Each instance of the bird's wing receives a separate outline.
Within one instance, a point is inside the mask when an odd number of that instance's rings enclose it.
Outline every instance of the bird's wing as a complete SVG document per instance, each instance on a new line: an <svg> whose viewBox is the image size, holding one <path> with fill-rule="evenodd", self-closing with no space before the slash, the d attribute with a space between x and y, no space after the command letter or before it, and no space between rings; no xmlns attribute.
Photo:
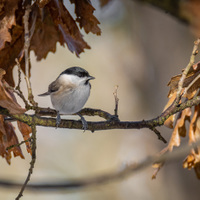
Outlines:
<svg viewBox="0 0 200 200"><path fill-rule="evenodd" d="M60 84L58 84L58 80L53 81L49 86L48 89L49 94L50 93L55 92L59 90L60 86Z"/></svg>
<svg viewBox="0 0 200 200"><path fill-rule="evenodd" d="M48 91L42 94L38 95L39 96L45 96L49 95L53 92L54 92L58 91L60 86L59 85L57 82L57 80L53 81L50 85L49 84Z"/></svg>

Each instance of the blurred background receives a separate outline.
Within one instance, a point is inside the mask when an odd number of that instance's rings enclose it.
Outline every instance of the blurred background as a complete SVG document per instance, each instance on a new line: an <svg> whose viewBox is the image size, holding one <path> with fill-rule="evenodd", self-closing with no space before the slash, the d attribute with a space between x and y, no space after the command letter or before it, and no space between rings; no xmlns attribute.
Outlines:
<svg viewBox="0 0 200 200"><path fill-rule="evenodd" d="M32 72L31 81L35 99L41 107L52 107L49 97L38 97L37 95L46 91L49 85L62 71L71 66L81 66L97 79L91 82L92 86L91 95L85 107L98 108L113 113L115 104L113 94L116 85L118 85L119 109L120 120L138 120L154 118L161 113L167 101L168 88L167 84L171 77L179 73L188 63L195 38L189 28L164 12L145 4L140 4L131 0L112 0L105 8L100 8L98 0L94 0L92 5L96 8L95 15L101 23L102 36L84 34L85 39L92 49L81 54L79 59L65 48L58 45L55 54L50 53L45 61L37 62L35 56L31 53ZM141 161L149 156L154 155L167 146L157 139L156 135L148 129L136 130L120 130L98 131L92 133L88 131L60 129L37 127L37 160L30 183L51 182L76 178L85 178L106 173L118 169L125 164ZM25 190L23 199L30 200L34 199L47 200L94 200L125 200L147 200L189 199L198 200L200 195L199 183L193 171L183 170L182 165L183 157L175 162L166 164L159 173L156 180L151 180L153 169L149 167L123 180L89 188L68 191L62 190L45 192ZM1 167L0 174L1 179L6 179L24 182L29 168L30 156L22 146L25 156L25 160L18 158L13 158L9 167L4 159L0 158ZM14 199L20 190L0 188L0 199ZM164 137L169 140L172 130L163 127L159 128ZM67 9L73 12L74 6L66 2ZM80 119L75 116L63 116L67 119ZM17 81L17 68L14 69L14 76ZM101 120L96 118L87 117L86 120ZM187 142L187 138L183 138L182 143ZM26 91L25 83L22 90Z"/></svg>

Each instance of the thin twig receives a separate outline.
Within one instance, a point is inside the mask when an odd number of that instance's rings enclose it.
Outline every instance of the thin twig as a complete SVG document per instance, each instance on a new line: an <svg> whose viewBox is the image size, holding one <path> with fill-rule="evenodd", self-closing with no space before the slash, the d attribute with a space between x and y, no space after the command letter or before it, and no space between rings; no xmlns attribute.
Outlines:
<svg viewBox="0 0 200 200"><path fill-rule="evenodd" d="M178 84L178 86L176 100L176 104L178 104L181 98L182 88L183 90L183 84L186 77L190 69L194 64L195 60L195 56L196 56L198 52L198 48L200 41L200 39L197 39L194 43L193 51L192 52L189 63L188 64L184 70Z"/></svg>
<svg viewBox="0 0 200 200"><path fill-rule="evenodd" d="M32 127L32 138L31 142L32 158L30 164L30 166L28 174L26 179L23 185L22 186L20 191L17 197L16 196L16 200L19 200L23 195L23 193L25 189L26 188L28 183L30 180L31 175L33 172L34 167L36 159L36 128L35 121L34 119L36 118L33 118L32 124L33 123L31 127Z"/></svg>
<svg viewBox="0 0 200 200"><path fill-rule="evenodd" d="M36 184L31 184L27 185L27 189L31 189L44 190L49 190L49 189L53 190L63 189L65 190L85 188L85 187L94 186L120 180L123 178L129 177L129 176L146 168L154 163L162 163L167 160L169 162L176 161L177 159L187 155L193 147L194 148L195 148L200 145L200 140L196 141L198 142L193 143L190 145L186 144L181 148L176 149L172 152L168 152L159 156L153 156L146 158L142 161L138 163L133 163L126 166L122 168L120 168L114 172L111 172L97 176L93 177L81 178L83 179L70 180L59 182L50 181L50 183ZM16 187L20 187L22 185L21 184L8 181L2 181L4 180L0 181L0 186L8 188ZM73 191L75 190L70 190Z"/></svg>
<svg viewBox="0 0 200 200"><path fill-rule="evenodd" d="M26 140L20 142L20 143L13 145L10 146L5 149L8 150L9 150L15 147L18 147L25 143L30 141L31 139L32 141L32 137L31 137Z"/></svg>
<svg viewBox="0 0 200 200"><path fill-rule="evenodd" d="M117 93L119 85L118 87L118 84L115 88L115 90L113 94L114 95L115 103L114 115L117 117L118 117L118 105L119 99Z"/></svg>
<svg viewBox="0 0 200 200"><path fill-rule="evenodd" d="M15 61L18 67L18 83L14 91L23 101L27 110L29 110L31 106L30 106L28 102L24 96L22 91L21 90L20 86L21 82L21 66L18 59L16 57Z"/></svg>
<svg viewBox="0 0 200 200"><path fill-rule="evenodd" d="M18 67L18 83L16 87L16 89L22 91L20 90L21 78L21 67L18 59L16 57L15 61Z"/></svg>
<svg viewBox="0 0 200 200"><path fill-rule="evenodd" d="M29 78L29 74L30 68L29 63L30 59L29 54L30 41L29 30L29 18L31 10L31 2L29 1L27 6L26 7L24 17L24 23L25 37L24 35L25 40L24 45L25 61L25 79L27 86L28 94L28 98L30 102L33 106L37 107L37 103L34 100L33 94L32 92L31 83Z"/></svg>
<svg viewBox="0 0 200 200"><path fill-rule="evenodd" d="M149 128L157 135L159 140L163 141L164 143L168 143L167 142L163 136L162 137L161 133L154 127Z"/></svg>

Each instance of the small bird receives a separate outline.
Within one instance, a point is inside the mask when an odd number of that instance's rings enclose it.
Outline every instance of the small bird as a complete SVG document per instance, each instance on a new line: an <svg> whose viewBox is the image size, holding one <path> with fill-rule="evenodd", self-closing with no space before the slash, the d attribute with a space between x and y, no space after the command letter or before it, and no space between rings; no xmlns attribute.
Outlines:
<svg viewBox="0 0 200 200"><path fill-rule="evenodd" d="M69 115L77 113L81 118L82 123L83 125L83 129L86 130L87 128L87 123L84 118L83 116L78 113L82 108L85 104L90 94L91 85L89 81L96 78L92 77L94 76L90 76L88 72L84 69L80 67L72 67L68 68L59 75L56 80L51 83L48 88L48 91L42 94L38 95L39 96L45 96L50 95L52 104L55 109L57 112L57 118L56 123L57 127L58 127L61 121L60 114L65 114Z"/></svg>

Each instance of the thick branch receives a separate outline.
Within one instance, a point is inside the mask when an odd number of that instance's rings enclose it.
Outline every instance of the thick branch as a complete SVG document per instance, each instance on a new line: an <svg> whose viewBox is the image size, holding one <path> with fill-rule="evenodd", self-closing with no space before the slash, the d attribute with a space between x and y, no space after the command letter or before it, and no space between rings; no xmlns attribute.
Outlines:
<svg viewBox="0 0 200 200"><path fill-rule="evenodd" d="M198 96L181 104L177 106L172 105L159 116L155 118L149 120L135 121L121 121L115 118L116 117L111 117L112 115L104 111L93 109L85 109L80 113L91 116L96 115L97 115L101 117L103 115L104 117L109 119L106 121L98 121L94 122L88 121L88 130L92 131L93 132L99 130L120 129L134 129L149 128L151 129L155 127L163 125L166 119L168 119L170 116L183 110L186 108L194 106L199 104L200 102L200 97ZM0 114L9 116L14 119L25 123L32 127L33 123L33 117L35 120L35 125L37 126L56 127L56 119L54 118L49 118L41 117L36 115L20 114L15 114L13 115L9 113L6 109L2 108L0 108ZM81 121L73 120L65 120L63 119L58 127L63 128L78 129L82 129L82 125ZM106 114L107 117L104 116Z"/></svg>

